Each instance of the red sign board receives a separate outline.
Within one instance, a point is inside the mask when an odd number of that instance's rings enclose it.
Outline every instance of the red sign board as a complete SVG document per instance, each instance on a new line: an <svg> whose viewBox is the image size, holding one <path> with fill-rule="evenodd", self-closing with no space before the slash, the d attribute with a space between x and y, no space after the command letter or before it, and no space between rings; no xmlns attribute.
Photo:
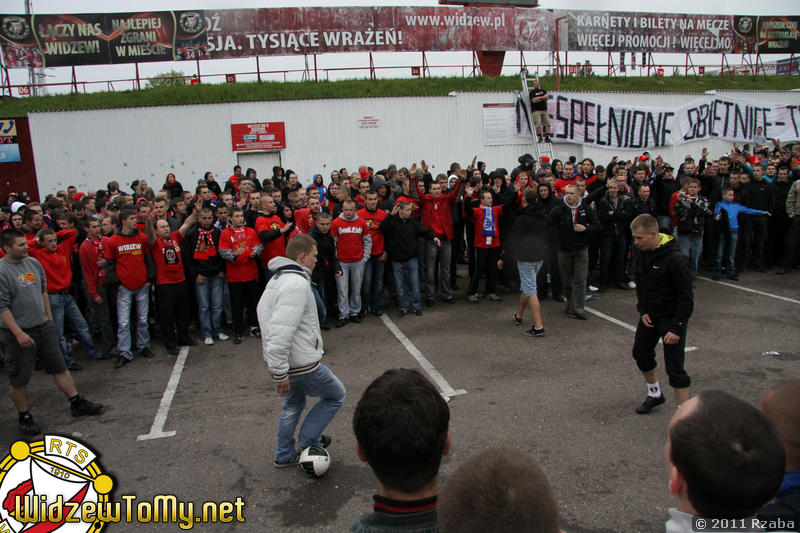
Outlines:
<svg viewBox="0 0 800 533"><path fill-rule="evenodd" d="M705 66L700 66L698 67L699 73L699 75L704 75L705 73Z"/></svg>
<svg viewBox="0 0 800 533"><path fill-rule="evenodd" d="M269 122L267 123L259 123L231 124L232 149L234 152L245 151L253 151L274 150L286 148L285 122Z"/></svg>
<svg viewBox="0 0 800 533"><path fill-rule="evenodd" d="M20 86L18 89L19 96L29 96L30 94L30 87L28 86Z"/></svg>
<svg viewBox="0 0 800 533"><path fill-rule="evenodd" d="M236 75L234 74L227 74L225 75L226 83L235 83L236 81Z"/></svg>

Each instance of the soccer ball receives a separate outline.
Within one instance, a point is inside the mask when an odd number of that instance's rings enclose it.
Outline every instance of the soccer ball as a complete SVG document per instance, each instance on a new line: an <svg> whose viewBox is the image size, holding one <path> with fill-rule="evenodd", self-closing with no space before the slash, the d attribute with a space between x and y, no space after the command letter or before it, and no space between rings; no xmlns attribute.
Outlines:
<svg viewBox="0 0 800 533"><path fill-rule="evenodd" d="M320 446L310 446L301 451L299 462L300 467L304 472L313 477L320 477L326 473L329 468L331 463L329 452Z"/></svg>

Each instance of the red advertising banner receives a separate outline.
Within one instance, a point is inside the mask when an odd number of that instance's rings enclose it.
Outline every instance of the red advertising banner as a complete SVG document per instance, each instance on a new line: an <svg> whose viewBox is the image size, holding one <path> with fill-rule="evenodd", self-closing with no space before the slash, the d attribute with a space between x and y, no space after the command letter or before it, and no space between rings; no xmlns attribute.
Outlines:
<svg viewBox="0 0 800 533"><path fill-rule="evenodd" d="M799 16L747 16L551 10L495 6L386 7L324 7L239 9L86 14L0 15L0 42L6 67L41 67L176 60L348 52L443 51L577 51L707 53L736 53L750 51L765 53L800 53ZM555 44L556 21L567 20L560 28L561 43Z"/></svg>
<svg viewBox="0 0 800 533"><path fill-rule="evenodd" d="M247 151L256 151L286 149L285 122L269 122L267 123L257 123L231 124L232 149L234 152Z"/></svg>

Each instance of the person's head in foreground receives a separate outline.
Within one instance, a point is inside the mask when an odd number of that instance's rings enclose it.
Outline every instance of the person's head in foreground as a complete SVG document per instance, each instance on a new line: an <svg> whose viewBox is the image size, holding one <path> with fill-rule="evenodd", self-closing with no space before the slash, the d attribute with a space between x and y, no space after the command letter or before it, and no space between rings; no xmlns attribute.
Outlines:
<svg viewBox="0 0 800 533"><path fill-rule="evenodd" d="M533 458L516 448L498 446L479 453L460 465L443 486L438 503L438 524L440 533L558 533L558 505L546 475Z"/></svg>
<svg viewBox="0 0 800 533"><path fill-rule="evenodd" d="M703 392L682 404L670 422L665 451L669 480L669 489L676 503L677 510L688 514L714 518L741 518L753 516L758 509L774 497L783 479L785 460L784 449L776 429L763 413L748 403L724 392L712 390Z"/></svg>

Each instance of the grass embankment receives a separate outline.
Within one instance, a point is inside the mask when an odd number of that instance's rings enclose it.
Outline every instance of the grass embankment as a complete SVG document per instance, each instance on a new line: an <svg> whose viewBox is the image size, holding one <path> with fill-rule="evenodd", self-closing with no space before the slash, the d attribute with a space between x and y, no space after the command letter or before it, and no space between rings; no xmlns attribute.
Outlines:
<svg viewBox="0 0 800 533"><path fill-rule="evenodd" d="M20 117L38 111L76 110L259 101L274 101L331 98L395 97L422 96L443 96L453 91L473 92L488 91L512 91L521 89L519 76L500 77L450 78L352 80L313 82L256 82L225 84L206 84L190 86L153 88L135 91L103 92L84 94L70 94L8 99L0 104L0 117ZM587 78L562 78L561 91L599 91L699 93L709 90L786 90L800 88L800 76L775 76L754 78L745 76L672 76L661 79L641 77L604 77L594 76ZM542 86L551 91L555 90L557 80L552 76L541 78Z"/></svg>

